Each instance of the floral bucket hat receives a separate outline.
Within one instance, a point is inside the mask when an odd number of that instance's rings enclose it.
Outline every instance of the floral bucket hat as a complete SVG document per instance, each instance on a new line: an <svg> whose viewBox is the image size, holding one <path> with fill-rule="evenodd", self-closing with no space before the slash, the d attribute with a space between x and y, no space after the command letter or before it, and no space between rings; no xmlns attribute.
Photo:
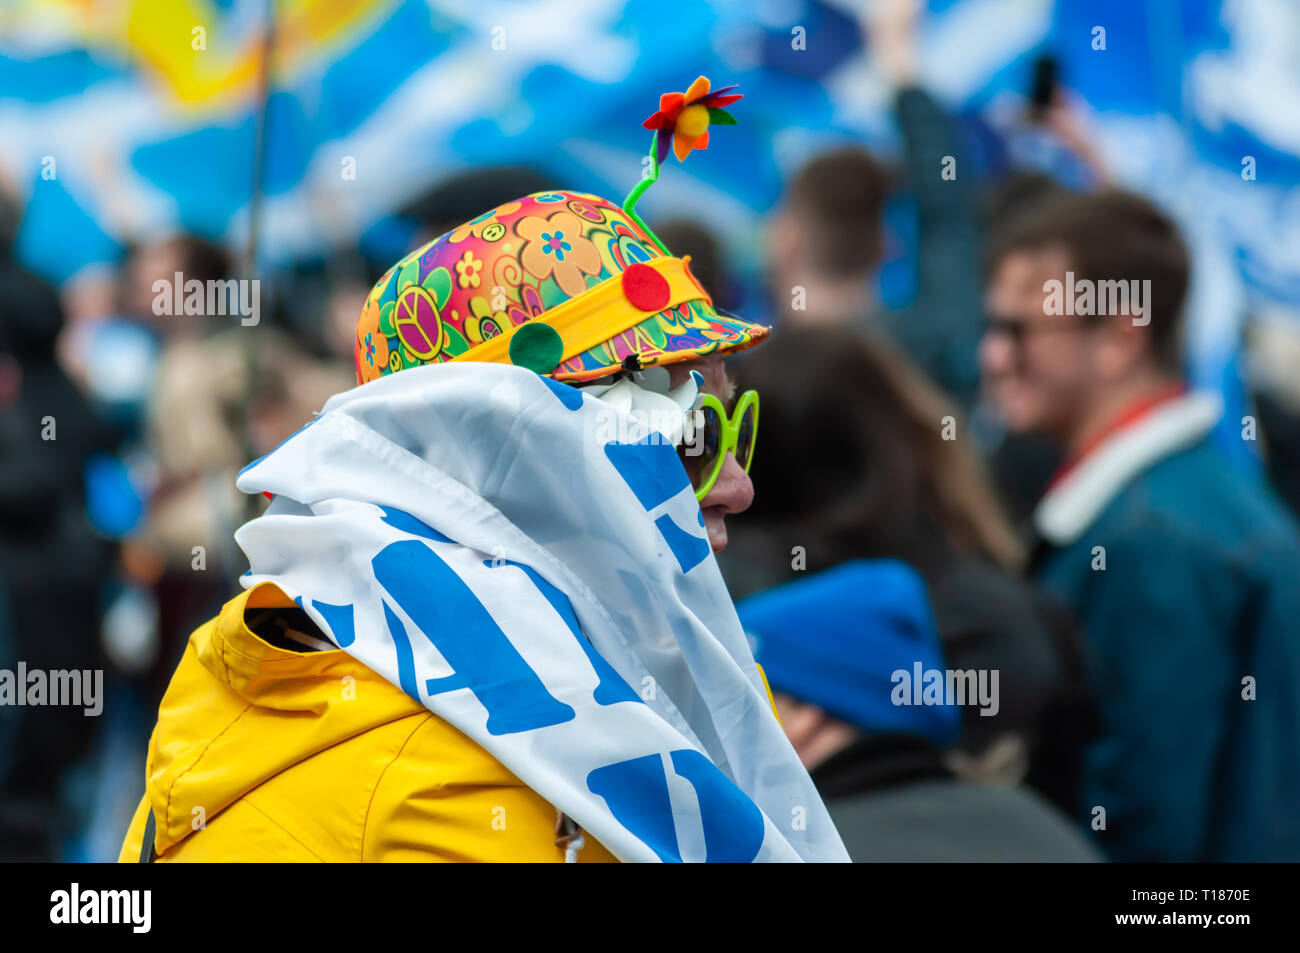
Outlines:
<svg viewBox="0 0 1300 953"><path fill-rule="evenodd" d="M711 92L708 79L700 76L685 93L663 94L659 110L643 123L654 131L646 174L621 207L587 192L559 191L535 193L497 207L422 246L395 264L371 289L358 322L355 347L356 380L362 384L409 367L455 360L518 364L560 381L585 382L612 374L743 349L763 339L771 329L719 311L690 270L689 258L675 258L636 214L635 203L656 178L670 146L680 162L692 149L708 147L709 126L736 123L722 107L741 98L728 87Z"/></svg>

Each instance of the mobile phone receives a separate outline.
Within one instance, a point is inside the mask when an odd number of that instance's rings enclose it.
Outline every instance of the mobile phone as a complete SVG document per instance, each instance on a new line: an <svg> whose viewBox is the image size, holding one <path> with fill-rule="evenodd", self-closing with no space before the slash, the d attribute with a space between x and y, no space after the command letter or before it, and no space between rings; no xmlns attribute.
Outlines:
<svg viewBox="0 0 1300 953"><path fill-rule="evenodd" d="M1040 119L1054 101L1059 83L1059 63L1053 54L1041 54L1034 62L1028 108L1031 118Z"/></svg>

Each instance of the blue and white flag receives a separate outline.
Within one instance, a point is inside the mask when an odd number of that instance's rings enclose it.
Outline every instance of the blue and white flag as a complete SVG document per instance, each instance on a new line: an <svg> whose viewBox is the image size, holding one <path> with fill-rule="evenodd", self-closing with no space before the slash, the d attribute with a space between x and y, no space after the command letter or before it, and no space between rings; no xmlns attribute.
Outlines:
<svg viewBox="0 0 1300 953"><path fill-rule="evenodd" d="M240 490L275 494L268 511L235 534L252 565L244 585L273 581L297 602L337 645L480 744L520 779L624 861L848 861L848 856L816 790L770 709L767 694L704 532L702 514L673 445L645 434L624 410L575 388L505 365L455 363L414 368L335 396L316 420L239 475Z"/></svg>

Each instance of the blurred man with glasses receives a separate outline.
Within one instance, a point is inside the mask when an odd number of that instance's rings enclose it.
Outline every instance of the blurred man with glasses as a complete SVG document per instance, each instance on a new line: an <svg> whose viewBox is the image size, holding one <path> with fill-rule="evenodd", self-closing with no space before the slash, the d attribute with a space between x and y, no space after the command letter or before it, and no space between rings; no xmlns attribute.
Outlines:
<svg viewBox="0 0 1300 953"><path fill-rule="evenodd" d="M1159 210L1136 196L1113 191L1049 197L1007 225L994 241L986 306L989 318L980 354L984 388L1012 434L1044 434L1061 446L1066 458L1033 515L1037 542L1032 568L1040 583L1070 607L1087 633L1090 675L1101 713L1100 735L1086 754L1076 818L1090 827L1099 846L1116 860L1292 860L1300 858L1300 759L1293 740L1300 734L1300 547L1295 526L1264 484L1229 466L1206 439L1223 412L1218 396L1188 391L1180 363L1181 310L1189 276L1188 253L1174 226ZM1117 307L1105 288L1149 288L1145 301Z"/></svg>

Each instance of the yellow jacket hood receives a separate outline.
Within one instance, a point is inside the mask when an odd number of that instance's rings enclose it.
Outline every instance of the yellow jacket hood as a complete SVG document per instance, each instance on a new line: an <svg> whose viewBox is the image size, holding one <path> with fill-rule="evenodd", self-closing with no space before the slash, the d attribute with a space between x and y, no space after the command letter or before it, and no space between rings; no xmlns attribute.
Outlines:
<svg viewBox="0 0 1300 953"><path fill-rule="evenodd" d="M256 633L269 610L297 608L276 585L262 584L229 601L216 616L193 633L162 702L147 759L145 793L125 839L120 860L139 861L148 812L155 818L157 861L564 861L566 852L556 842L557 810L472 740L342 650L310 651L279 647ZM606 847L587 834L577 858L581 863L614 861Z"/></svg>
<svg viewBox="0 0 1300 953"><path fill-rule="evenodd" d="M245 615L266 608L294 608L294 604L274 585L264 584L229 601L218 616L195 632L160 707L158 722L151 740L146 773L146 794L155 816L159 854L174 846L251 790L296 764L375 727L425 711L402 692L340 651L312 652L280 649L254 634L245 623Z"/></svg>

